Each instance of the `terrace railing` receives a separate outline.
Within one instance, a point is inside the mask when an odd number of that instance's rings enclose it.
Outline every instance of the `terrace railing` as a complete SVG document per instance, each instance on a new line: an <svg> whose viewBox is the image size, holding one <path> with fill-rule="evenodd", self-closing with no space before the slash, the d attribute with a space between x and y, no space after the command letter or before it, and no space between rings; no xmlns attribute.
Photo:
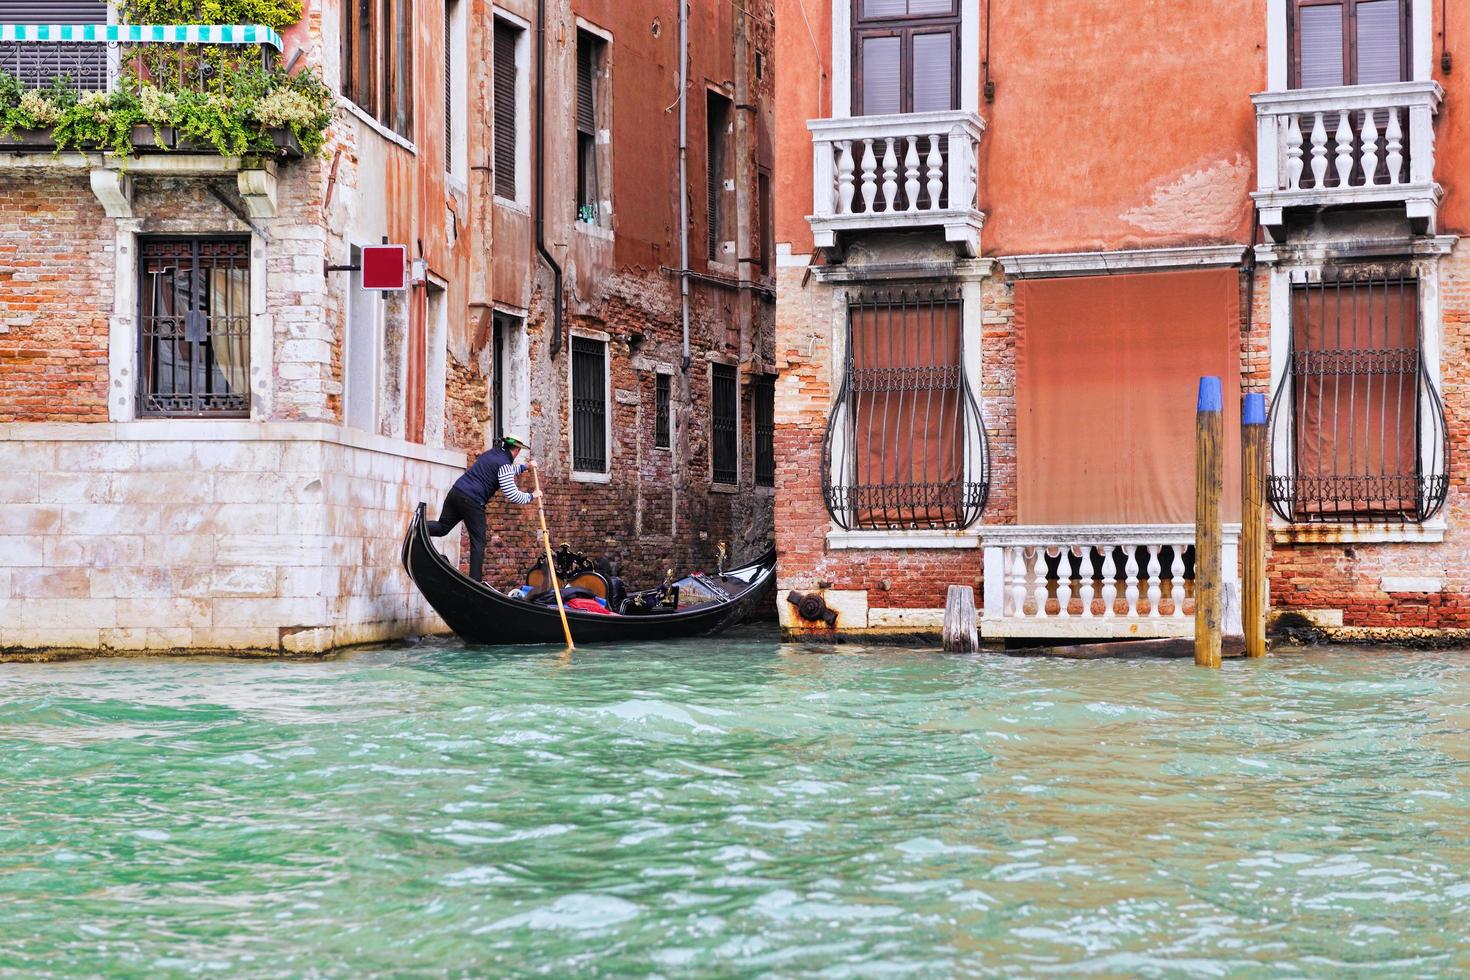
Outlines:
<svg viewBox="0 0 1470 980"><path fill-rule="evenodd" d="M132 78L163 77L184 87L200 87L218 79L212 60L195 56L202 46L258 46L263 65L268 67L283 48L277 31L262 25L49 25L0 23L0 70L17 78L25 88L44 88L56 80L77 91L110 91L126 76L122 68L132 67ZM168 57L158 57L163 48L172 48Z"/></svg>

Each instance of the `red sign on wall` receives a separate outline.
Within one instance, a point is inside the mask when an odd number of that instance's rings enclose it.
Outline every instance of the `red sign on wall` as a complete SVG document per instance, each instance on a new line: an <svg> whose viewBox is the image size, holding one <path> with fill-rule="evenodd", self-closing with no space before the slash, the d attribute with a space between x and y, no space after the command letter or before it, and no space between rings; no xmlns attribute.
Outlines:
<svg viewBox="0 0 1470 980"><path fill-rule="evenodd" d="M407 246L400 244L364 245L361 250L361 280L363 289L391 291L404 290L406 286Z"/></svg>

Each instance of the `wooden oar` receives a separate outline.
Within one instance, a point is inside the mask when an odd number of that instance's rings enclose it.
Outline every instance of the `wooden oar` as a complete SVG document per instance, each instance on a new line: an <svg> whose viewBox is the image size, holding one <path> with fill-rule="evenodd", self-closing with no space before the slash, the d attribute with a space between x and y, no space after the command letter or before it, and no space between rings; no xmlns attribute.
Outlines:
<svg viewBox="0 0 1470 980"><path fill-rule="evenodd" d="M537 503L541 529L546 554L547 568L564 632L568 651L575 649L556 574L553 554L543 505L540 493L538 468L532 465L533 484L537 494Z"/></svg>

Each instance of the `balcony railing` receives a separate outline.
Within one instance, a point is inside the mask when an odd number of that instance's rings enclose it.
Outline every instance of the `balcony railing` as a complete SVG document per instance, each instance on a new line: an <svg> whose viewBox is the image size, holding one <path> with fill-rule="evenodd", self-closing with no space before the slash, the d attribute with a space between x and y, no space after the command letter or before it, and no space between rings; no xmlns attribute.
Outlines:
<svg viewBox="0 0 1470 980"><path fill-rule="evenodd" d="M963 110L814 120L807 123L814 140L814 201L811 222L817 248L836 249L841 234L938 228L967 255L977 255L984 216L978 207L978 150L985 123L979 116Z"/></svg>
<svg viewBox="0 0 1470 980"><path fill-rule="evenodd" d="M156 64L144 67L144 51L153 46L172 46L178 53L177 72L188 76L208 69L206 60L185 56L188 49L202 45L258 46L266 68L281 50L281 38L273 29L262 25L66 25L0 24L0 70L17 79L24 88L44 88L57 80L76 91L109 91L117 86L124 61L134 64L134 77L145 77ZM207 78L182 77L169 80L181 83L207 83Z"/></svg>
<svg viewBox="0 0 1470 980"><path fill-rule="evenodd" d="M1150 638L1193 635L1194 531L1193 525L1160 525L1156 526L1050 527L1011 526L983 528L984 568L984 606L981 634L992 638ZM1227 586L1238 582L1238 524L1226 528L1222 568Z"/></svg>
<svg viewBox="0 0 1470 980"><path fill-rule="evenodd" d="M1254 194L1264 227L1273 234L1284 225L1284 210L1296 207L1323 207L1401 203L1418 233L1434 233L1437 208L1443 194L1435 178L1435 121L1444 93L1439 83L1426 81L1272 92L1253 95L1258 121L1258 189Z"/></svg>

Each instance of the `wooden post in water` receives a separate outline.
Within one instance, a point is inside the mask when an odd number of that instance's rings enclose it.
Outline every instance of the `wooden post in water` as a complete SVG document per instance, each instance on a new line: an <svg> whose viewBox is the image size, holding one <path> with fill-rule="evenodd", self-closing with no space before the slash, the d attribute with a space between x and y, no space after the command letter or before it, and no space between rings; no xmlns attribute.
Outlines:
<svg viewBox="0 0 1470 980"><path fill-rule="evenodd" d="M1221 498L1223 490L1223 399L1221 379L1217 377L1201 377L1198 391L1196 431L1196 477L1195 640L1195 664L1201 666L1219 668L1221 661L1222 633L1222 543Z"/></svg>
<svg viewBox="0 0 1470 980"><path fill-rule="evenodd" d="M1265 394L1246 393L1242 403L1242 488L1241 569L1242 591L1242 620L1246 656L1263 657L1266 653L1266 594L1267 586L1265 562L1266 518L1266 473L1267 427Z"/></svg>
<svg viewBox="0 0 1470 980"><path fill-rule="evenodd" d="M973 588L969 586L948 585L942 638L943 648L946 652L970 653L978 650L977 615Z"/></svg>

